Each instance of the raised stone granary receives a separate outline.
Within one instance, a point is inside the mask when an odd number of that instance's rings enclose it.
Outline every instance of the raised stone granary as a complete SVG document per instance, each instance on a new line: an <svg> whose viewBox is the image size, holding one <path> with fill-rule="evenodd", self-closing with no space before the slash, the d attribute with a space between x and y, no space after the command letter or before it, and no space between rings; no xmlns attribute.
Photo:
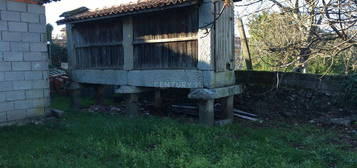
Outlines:
<svg viewBox="0 0 357 168"><path fill-rule="evenodd" d="M45 9L41 4L45 1L15 0L0 0L0 125L10 124L24 119L44 116L48 110L49 102L48 64L48 59L46 41L46 31L45 27L46 23L45 13Z"/></svg>
<svg viewBox="0 0 357 168"><path fill-rule="evenodd" d="M116 93L129 94L129 113L136 114L137 93L156 89L156 100L159 101L160 89L173 88L190 89L189 98L199 100L199 108L200 122L209 125L214 125L214 100L223 98L223 111L220 116L228 122L233 120L233 95L240 93L240 88L235 82L234 25L234 18L233 5L225 7L223 0L146 0L105 9L89 10L85 7L64 13L64 18L57 23L66 24L67 28L70 73L75 82L71 89L75 89L86 84L97 86L98 95L102 85L117 85Z"/></svg>

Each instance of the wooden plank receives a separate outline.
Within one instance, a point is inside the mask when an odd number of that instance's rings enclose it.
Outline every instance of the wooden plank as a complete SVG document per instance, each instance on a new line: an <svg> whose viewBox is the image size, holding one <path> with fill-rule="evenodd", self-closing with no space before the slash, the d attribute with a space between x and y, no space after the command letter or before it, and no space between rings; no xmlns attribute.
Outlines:
<svg viewBox="0 0 357 168"><path fill-rule="evenodd" d="M76 45L75 49L79 55L78 56L78 61L79 67L83 69L100 68L106 68L110 67L117 68L122 68L123 64L124 55L122 47L123 33L122 22L119 18L115 20L105 22L101 21L99 22L83 23L75 25L76 32L75 35L76 36L75 41Z"/></svg>
<svg viewBox="0 0 357 168"><path fill-rule="evenodd" d="M188 41L192 41L197 40L197 37L195 36L191 37L184 37L176 38L160 39L145 40L143 39L137 39L134 41L133 42L134 45L139 44L144 44L159 43L176 42Z"/></svg>
<svg viewBox="0 0 357 168"><path fill-rule="evenodd" d="M94 47L98 47L113 46L119 46L123 44L122 42L117 42L113 43L94 43L82 45L77 45L76 48L85 48Z"/></svg>
<svg viewBox="0 0 357 168"><path fill-rule="evenodd" d="M134 58L135 69L158 69L169 68L176 69L195 68L197 60L192 60L197 58L197 48L192 47L198 47L191 44L197 43L198 21L198 8L184 8L167 11L162 11L159 13L152 13L144 15L138 15L133 18L134 42L133 40L134 50Z"/></svg>

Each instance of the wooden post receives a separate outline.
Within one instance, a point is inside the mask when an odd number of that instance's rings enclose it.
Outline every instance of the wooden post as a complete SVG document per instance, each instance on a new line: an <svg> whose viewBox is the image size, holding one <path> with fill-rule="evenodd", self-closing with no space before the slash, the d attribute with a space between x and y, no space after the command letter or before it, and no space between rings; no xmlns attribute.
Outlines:
<svg viewBox="0 0 357 168"><path fill-rule="evenodd" d="M139 111L138 102L138 94L136 93L131 93L128 95L127 104L127 111L129 115L129 116L134 117L132 116L137 116L139 112L137 111Z"/></svg>
<svg viewBox="0 0 357 168"><path fill-rule="evenodd" d="M208 126L213 126L214 124L214 100L210 100L212 99L208 100L199 100L198 106L199 110L199 123Z"/></svg>
<svg viewBox="0 0 357 168"><path fill-rule="evenodd" d="M253 68L251 58L250 51L249 47L248 42L244 28L243 22L240 18L238 19L237 20L238 28L241 40L242 51L244 59L245 59L247 70L253 70Z"/></svg>
<svg viewBox="0 0 357 168"><path fill-rule="evenodd" d="M67 43L68 57L69 70L69 74L73 79L73 75L72 71L76 68L77 61L76 63L76 57L74 45L73 34L73 28L72 24L66 24ZM75 82L72 82L69 88L70 92L71 102L71 107L74 109L79 110L80 108L80 91L81 87L79 83Z"/></svg>
<svg viewBox="0 0 357 168"><path fill-rule="evenodd" d="M104 85L96 85L95 88L96 91L95 100L96 105L103 105L104 103L104 87L105 89Z"/></svg>
<svg viewBox="0 0 357 168"><path fill-rule="evenodd" d="M74 44L74 33L72 24L66 24L67 43L68 57L68 64L69 72L70 76L72 76L72 72L76 67L77 66L76 55Z"/></svg>
<svg viewBox="0 0 357 168"><path fill-rule="evenodd" d="M233 117L234 96L228 96L230 97L223 98L222 103L222 111L221 113L223 118L225 119L232 120L233 122L234 115Z"/></svg>

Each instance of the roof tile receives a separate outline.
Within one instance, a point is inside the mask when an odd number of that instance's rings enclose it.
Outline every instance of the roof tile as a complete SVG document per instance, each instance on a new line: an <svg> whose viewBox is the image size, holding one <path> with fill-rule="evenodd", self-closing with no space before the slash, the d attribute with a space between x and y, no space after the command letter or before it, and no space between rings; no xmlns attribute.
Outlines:
<svg viewBox="0 0 357 168"><path fill-rule="evenodd" d="M136 3L132 3L116 6L110 7L112 8L97 9L93 11L89 11L85 12L75 15L67 17L57 22L59 24L63 24L68 22L72 22L76 21L102 17L107 16L123 14L129 14L134 12L143 10L159 8L172 6L184 4L194 4L200 1L201 0L147 0L145 1L141 1Z"/></svg>

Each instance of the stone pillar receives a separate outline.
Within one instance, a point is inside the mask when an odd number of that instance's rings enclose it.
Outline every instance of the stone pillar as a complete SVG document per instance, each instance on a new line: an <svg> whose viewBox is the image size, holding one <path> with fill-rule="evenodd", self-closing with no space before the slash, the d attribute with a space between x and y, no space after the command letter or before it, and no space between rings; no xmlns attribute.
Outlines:
<svg viewBox="0 0 357 168"><path fill-rule="evenodd" d="M215 16L214 15L214 7L212 1L213 0L202 0L202 3L199 8L199 29L197 34L198 38L198 58L197 69L201 71L203 75L203 84L205 88L213 88L215 75L214 70L214 36L215 32L214 28L212 24L214 21Z"/></svg>
<svg viewBox="0 0 357 168"><path fill-rule="evenodd" d="M69 88L71 96L71 107L77 110L81 109L80 108L80 91L81 87L79 83L75 82L72 82Z"/></svg>
<svg viewBox="0 0 357 168"><path fill-rule="evenodd" d="M208 126L213 126L214 124L214 100L212 99L213 100L209 99L211 100L199 100L198 104L199 112L199 123Z"/></svg>
<svg viewBox="0 0 357 168"><path fill-rule="evenodd" d="M199 27L200 27L198 31L198 62L197 67L199 70L206 71L213 71L214 69L214 64L213 60L214 54L214 31L212 23L214 20L214 8L213 4L211 0L203 0L203 1L199 8Z"/></svg>
<svg viewBox="0 0 357 168"><path fill-rule="evenodd" d="M233 108L234 102L234 96L231 96L223 98L222 103L222 110L221 112L222 116L225 120L229 120L233 121L233 110L234 106Z"/></svg>
<svg viewBox="0 0 357 168"><path fill-rule="evenodd" d="M133 18L129 17L123 20L123 40L124 58L124 65L123 69L126 70L133 70L134 66L134 55L133 36L133 26L132 19Z"/></svg>
<svg viewBox="0 0 357 168"><path fill-rule="evenodd" d="M129 116L133 117L138 115L139 114L139 110L138 101L139 97L137 93L130 93L129 95L128 93L127 104L127 112L129 115Z"/></svg>
<svg viewBox="0 0 357 168"><path fill-rule="evenodd" d="M122 94L126 94L128 95L127 102L127 111L130 116L134 116L138 115L139 107L138 105L139 93L150 91L152 91L151 89L142 87L129 86L125 85L126 86L121 86L117 89L115 89L115 93Z"/></svg>
<svg viewBox="0 0 357 168"><path fill-rule="evenodd" d="M220 88L204 89L205 88L199 89L192 89L188 96L188 98L198 100L199 102L199 120L201 124L208 125L213 125L214 123L214 100L217 99L223 98L223 105L222 114L225 119L226 120L219 121L215 124L222 125L224 125L232 122L233 120L233 105L234 95L241 93L241 86L239 85L232 85L234 86L229 86Z"/></svg>
<svg viewBox="0 0 357 168"><path fill-rule="evenodd" d="M155 92L155 100L154 105L157 110L161 110L162 108L162 102L161 93L160 89L156 89Z"/></svg>
<svg viewBox="0 0 357 168"><path fill-rule="evenodd" d="M104 85L96 85L95 88L96 92L95 97L95 103L98 105L103 105L104 103L104 87L105 89Z"/></svg>

